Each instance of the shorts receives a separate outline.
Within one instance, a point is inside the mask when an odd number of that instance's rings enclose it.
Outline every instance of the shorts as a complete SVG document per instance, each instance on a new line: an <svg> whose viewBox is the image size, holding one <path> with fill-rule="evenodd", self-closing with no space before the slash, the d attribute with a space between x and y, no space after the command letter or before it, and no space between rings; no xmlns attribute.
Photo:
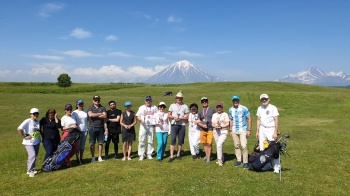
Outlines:
<svg viewBox="0 0 350 196"><path fill-rule="evenodd" d="M90 134L90 145L94 145L97 139L98 143L98 144L102 145L104 142L104 128L90 128L89 132Z"/></svg>
<svg viewBox="0 0 350 196"><path fill-rule="evenodd" d="M172 125L171 128L171 144L172 146L176 145L176 136L178 136L178 145L182 145L184 144L185 134L186 126L184 125Z"/></svg>
<svg viewBox="0 0 350 196"><path fill-rule="evenodd" d="M204 144L205 143L212 144L213 138L213 131L211 130L207 130L209 131L200 131L200 142Z"/></svg>

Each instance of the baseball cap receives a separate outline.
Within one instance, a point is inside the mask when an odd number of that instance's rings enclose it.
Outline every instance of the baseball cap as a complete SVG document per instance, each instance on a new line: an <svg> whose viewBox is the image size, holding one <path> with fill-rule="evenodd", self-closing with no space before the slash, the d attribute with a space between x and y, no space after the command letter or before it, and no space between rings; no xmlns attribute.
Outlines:
<svg viewBox="0 0 350 196"><path fill-rule="evenodd" d="M100 99L100 96L96 95L94 97L93 95L93 100L98 99Z"/></svg>
<svg viewBox="0 0 350 196"><path fill-rule="evenodd" d="M204 101L208 102L208 98L206 97L202 97L201 100L201 102L205 102Z"/></svg>
<svg viewBox="0 0 350 196"><path fill-rule="evenodd" d="M30 114L37 113L39 113L39 110L37 108L33 108L30 110Z"/></svg>
<svg viewBox="0 0 350 196"><path fill-rule="evenodd" d="M219 106L223 107L223 103L222 102L218 102L216 105L216 107L220 107Z"/></svg>
<svg viewBox="0 0 350 196"><path fill-rule="evenodd" d="M166 106L165 102L161 102L157 105L159 106L163 105Z"/></svg>
<svg viewBox="0 0 350 196"><path fill-rule="evenodd" d="M240 100L240 97L236 95L232 96L231 100Z"/></svg>
<svg viewBox="0 0 350 196"><path fill-rule="evenodd" d="M152 97L151 96L147 96L146 95L145 100L152 100Z"/></svg>
<svg viewBox="0 0 350 196"><path fill-rule="evenodd" d="M65 110L68 109L72 109L72 105L70 104L66 104L65 106Z"/></svg>
<svg viewBox="0 0 350 196"><path fill-rule="evenodd" d="M79 105L84 103L84 101L80 99L81 100L77 100L76 103L76 105Z"/></svg>
<svg viewBox="0 0 350 196"><path fill-rule="evenodd" d="M261 94L260 96L260 100L264 98L269 99L268 95L266 94Z"/></svg>
<svg viewBox="0 0 350 196"><path fill-rule="evenodd" d="M126 101L124 104L124 107L131 106L132 106L131 102L130 101Z"/></svg>

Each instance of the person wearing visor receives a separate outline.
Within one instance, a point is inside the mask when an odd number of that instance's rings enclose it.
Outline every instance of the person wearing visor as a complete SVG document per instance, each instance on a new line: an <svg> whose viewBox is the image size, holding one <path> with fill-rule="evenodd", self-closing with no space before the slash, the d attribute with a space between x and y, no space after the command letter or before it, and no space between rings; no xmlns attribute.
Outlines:
<svg viewBox="0 0 350 196"><path fill-rule="evenodd" d="M36 108L32 108L30 111L30 117L22 122L17 129L19 136L23 137L22 143L25 147L27 151L28 155L27 166L27 174L29 174L29 177L34 177L37 172L35 169L37 156L39 152L40 144L41 140L40 135L40 123L38 120L39 114L39 110Z"/></svg>
<svg viewBox="0 0 350 196"><path fill-rule="evenodd" d="M158 161L162 161L164 157L165 150L166 148L168 135L170 131L170 123L168 117L168 113L165 112L166 106L167 105L163 102L160 102L158 105L158 112L154 114L154 117L156 121L156 128L157 144L158 142L157 149L157 159Z"/></svg>
<svg viewBox="0 0 350 196"><path fill-rule="evenodd" d="M260 151L264 151L264 140L273 141L277 141L278 133L278 119L279 113L277 107L269 103L270 99L268 95L266 94L261 94L260 97L261 106L258 107L257 114L256 114L258 118L257 121L257 128L256 137L259 141ZM274 173L279 173L280 171L280 158L273 160Z"/></svg>
<svg viewBox="0 0 350 196"><path fill-rule="evenodd" d="M122 161L129 160L131 160L132 145L136 138L135 130L135 126L137 122L137 119L135 114L131 109L132 105L131 102L127 101L124 104L125 110L122 114L120 119L120 123L122 128L121 132L122 132L123 152L123 157Z"/></svg>
<svg viewBox="0 0 350 196"><path fill-rule="evenodd" d="M108 135L108 130L104 128L105 120L107 116L106 110L105 107L100 104L100 96L95 95L94 97L93 95L93 105L90 106L87 111L88 111L88 116L90 120L90 125L89 129L90 135L90 148L92 157L91 162L95 162L95 145L96 139L98 142L98 161L100 162L104 161L102 158L103 145L104 141L104 135Z"/></svg>
<svg viewBox="0 0 350 196"><path fill-rule="evenodd" d="M170 153L170 157L168 162L172 162L175 158L174 157L174 153L176 142L176 137L178 137L178 144L177 159L180 160L182 159L180 155L184 141L186 129L186 123L188 119L189 110L187 105L183 103L183 95L181 91L181 89L177 94L175 98L176 102L170 105L168 112L169 119L171 119L171 136Z"/></svg>
<svg viewBox="0 0 350 196"><path fill-rule="evenodd" d="M250 113L247 107L244 106L240 104L240 98L237 94L231 97L232 103L233 106L228 110L230 120L231 128L230 136L232 137L234 143L236 158L237 156L237 162L233 165L236 167L242 165L242 151L243 153L243 167L244 169L248 169L248 149L247 138L250 137L251 133L251 129L252 123Z"/></svg>
<svg viewBox="0 0 350 196"><path fill-rule="evenodd" d="M195 159L199 159L201 158L200 153L200 146L199 148L200 142L200 128L197 124L198 120L198 106L196 103L192 103L190 106L190 111L188 119L188 124L189 122L188 129L188 133L190 149L193 161Z"/></svg>
<svg viewBox="0 0 350 196"><path fill-rule="evenodd" d="M146 151L146 139L148 144L147 147L147 158L149 159L153 159L152 154L154 150L153 144L154 136L154 130L156 123L155 119L154 118L154 114L158 112L158 110L156 106L152 104L152 97L150 96L146 96L145 99L145 104L139 107L139 108L136 114L138 122L139 120L140 122L139 137L139 144L138 149L139 161L145 160L144 159Z"/></svg>
<svg viewBox="0 0 350 196"><path fill-rule="evenodd" d="M72 113L72 118L77 122L78 128L80 131L80 138L78 141L78 147L76 155L76 158L79 164L83 164L83 157L86 141L88 133L88 116L87 112L84 108L84 101L81 99L80 99L76 101L76 108Z"/></svg>
<svg viewBox="0 0 350 196"><path fill-rule="evenodd" d="M201 128L200 135L200 142L203 144L206 157L205 155L204 161L209 164L210 163L212 147L213 136L212 117L215 112L216 114L216 110L213 108L209 107L208 101L208 97L202 97L201 100L202 108L198 113L198 123L197 123L200 127Z"/></svg>

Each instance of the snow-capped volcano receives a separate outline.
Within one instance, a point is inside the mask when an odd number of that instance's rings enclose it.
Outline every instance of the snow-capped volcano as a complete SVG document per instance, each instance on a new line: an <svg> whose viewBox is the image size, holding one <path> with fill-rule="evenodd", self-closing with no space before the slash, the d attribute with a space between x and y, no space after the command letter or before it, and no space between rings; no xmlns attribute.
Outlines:
<svg viewBox="0 0 350 196"><path fill-rule="evenodd" d="M144 82L147 82L145 83L167 84L176 84L187 83L202 82L206 82L221 81L221 79L217 77L211 75L201 70L188 61L186 60L183 60L176 62L166 68L160 72L152 76Z"/></svg>
<svg viewBox="0 0 350 196"><path fill-rule="evenodd" d="M350 75L346 73L341 71L337 72L332 71L332 72L327 73L317 68L313 67L310 68L304 71L302 71L296 74L289 74L289 75L277 80L277 81L284 82L289 82L307 84L312 84L326 86L343 86L350 85Z"/></svg>

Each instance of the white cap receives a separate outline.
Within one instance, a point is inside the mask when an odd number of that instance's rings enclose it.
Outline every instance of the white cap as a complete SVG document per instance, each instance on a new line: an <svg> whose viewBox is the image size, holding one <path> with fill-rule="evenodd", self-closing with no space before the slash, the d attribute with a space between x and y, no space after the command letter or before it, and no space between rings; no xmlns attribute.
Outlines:
<svg viewBox="0 0 350 196"><path fill-rule="evenodd" d="M266 94L261 94L260 96L260 100L264 98L269 99L268 95Z"/></svg>
<svg viewBox="0 0 350 196"><path fill-rule="evenodd" d="M39 113L39 110L37 108L33 108L30 110L30 114L37 113Z"/></svg>
<svg viewBox="0 0 350 196"><path fill-rule="evenodd" d="M159 106L162 105L166 106L165 102L161 102L157 105Z"/></svg>
<svg viewBox="0 0 350 196"><path fill-rule="evenodd" d="M182 99L183 96L182 91L181 93L181 89L177 94L176 97L181 97Z"/></svg>
<svg viewBox="0 0 350 196"><path fill-rule="evenodd" d="M203 97L202 96L201 101L204 100L208 100L208 98L207 97Z"/></svg>

